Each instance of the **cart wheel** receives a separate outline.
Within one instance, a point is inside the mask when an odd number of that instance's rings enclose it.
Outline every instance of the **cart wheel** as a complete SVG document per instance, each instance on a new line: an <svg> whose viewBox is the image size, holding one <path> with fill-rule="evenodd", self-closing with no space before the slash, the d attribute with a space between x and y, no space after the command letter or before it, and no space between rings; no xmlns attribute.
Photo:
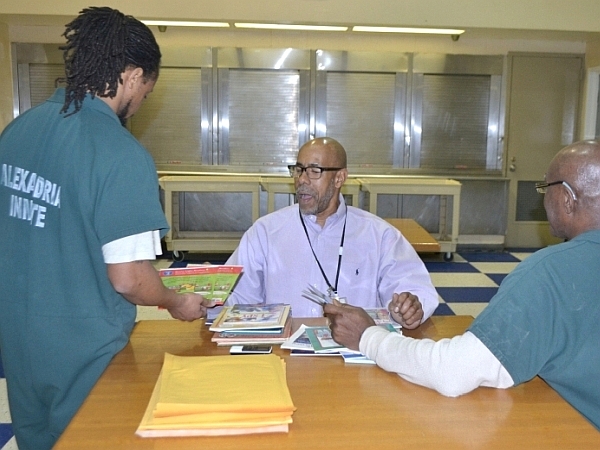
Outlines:
<svg viewBox="0 0 600 450"><path fill-rule="evenodd" d="M453 253L451 252L446 252L443 257L444 261L452 261L453 259Z"/></svg>
<svg viewBox="0 0 600 450"><path fill-rule="evenodd" d="M174 262L175 261L180 262L184 260L185 258L185 253L184 251L180 251L174 250L172 254Z"/></svg>

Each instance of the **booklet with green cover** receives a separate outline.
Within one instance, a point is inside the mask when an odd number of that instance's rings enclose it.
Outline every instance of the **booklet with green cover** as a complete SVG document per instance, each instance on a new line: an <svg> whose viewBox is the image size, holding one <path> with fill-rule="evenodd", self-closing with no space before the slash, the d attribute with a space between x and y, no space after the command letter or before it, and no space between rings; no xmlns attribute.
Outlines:
<svg viewBox="0 0 600 450"><path fill-rule="evenodd" d="M181 268L171 268L158 270L163 283L167 288L172 289L180 293L197 293L214 302L216 306L224 304L242 271L242 266L230 265L198 265Z"/></svg>

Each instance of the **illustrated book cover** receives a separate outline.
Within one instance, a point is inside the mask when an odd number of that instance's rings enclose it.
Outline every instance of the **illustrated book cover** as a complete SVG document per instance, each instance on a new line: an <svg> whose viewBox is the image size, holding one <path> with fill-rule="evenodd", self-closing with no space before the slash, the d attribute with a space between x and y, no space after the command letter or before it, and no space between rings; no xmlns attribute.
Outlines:
<svg viewBox="0 0 600 450"><path fill-rule="evenodd" d="M214 302L218 306L224 304L242 271L242 266L226 265L198 265L181 268L175 268L159 269L159 275L164 285L168 288L174 290L179 293L197 293Z"/></svg>
<svg viewBox="0 0 600 450"><path fill-rule="evenodd" d="M290 305L286 304L236 304L236 305L225 307L213 322L209 330L215 332L230 331L253 330L263 329L266 330L283 330L285 324L290 314Z"/></svg>

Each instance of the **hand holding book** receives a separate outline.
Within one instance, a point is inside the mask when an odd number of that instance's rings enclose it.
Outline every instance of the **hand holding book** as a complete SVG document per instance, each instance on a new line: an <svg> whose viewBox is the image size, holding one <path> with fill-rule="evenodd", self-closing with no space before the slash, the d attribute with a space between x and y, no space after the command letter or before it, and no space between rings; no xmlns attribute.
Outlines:
<svg viewBox="0 0 600 450"><path fill-rule="evenodd" d="M214 301L203 297L204 296L192 293L185 294L175 294L176 298L172 305L166 308L173 318L184 321L192 321L201 318L206 317L207 313L207 308L211 308L215 306Z"/></svg>
<svg viewBox="0 0 600 450"><path fill-rule="evenodd" d="M189 265L188 267L182 268L177 268L161 269L159 273L164 285L168 288L180 293L195 293L200 294L205 298L213 301L212 306L218 306L224 304L238 278L242 271L242 266L222 265Z"/></svg>

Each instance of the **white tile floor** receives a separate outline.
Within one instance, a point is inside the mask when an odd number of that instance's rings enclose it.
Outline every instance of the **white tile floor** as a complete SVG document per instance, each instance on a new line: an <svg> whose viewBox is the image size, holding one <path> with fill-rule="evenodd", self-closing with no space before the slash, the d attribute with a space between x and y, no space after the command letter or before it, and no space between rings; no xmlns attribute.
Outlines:
<svg viewBox="0 0 600 450"><path fill-rule="evenodd" d="M440 305L434 314L443 315L471 315L475 317L482 311L496 291L504 276L514 269L518 262L530 255L531 251L516 251L514 252L461 252L454 255L453 261L445 263L439 255L422 255L426 265L430 272L433 283L439 293ZM0 450L18 450L10 426L10 417L6 392L6 382L5 378L0 378ZM153 320L157 319L172 320L168 312L154 307L138 307L137 320ZM155 267L160 268L170 267L172 260L157 260Z"/></svg>

